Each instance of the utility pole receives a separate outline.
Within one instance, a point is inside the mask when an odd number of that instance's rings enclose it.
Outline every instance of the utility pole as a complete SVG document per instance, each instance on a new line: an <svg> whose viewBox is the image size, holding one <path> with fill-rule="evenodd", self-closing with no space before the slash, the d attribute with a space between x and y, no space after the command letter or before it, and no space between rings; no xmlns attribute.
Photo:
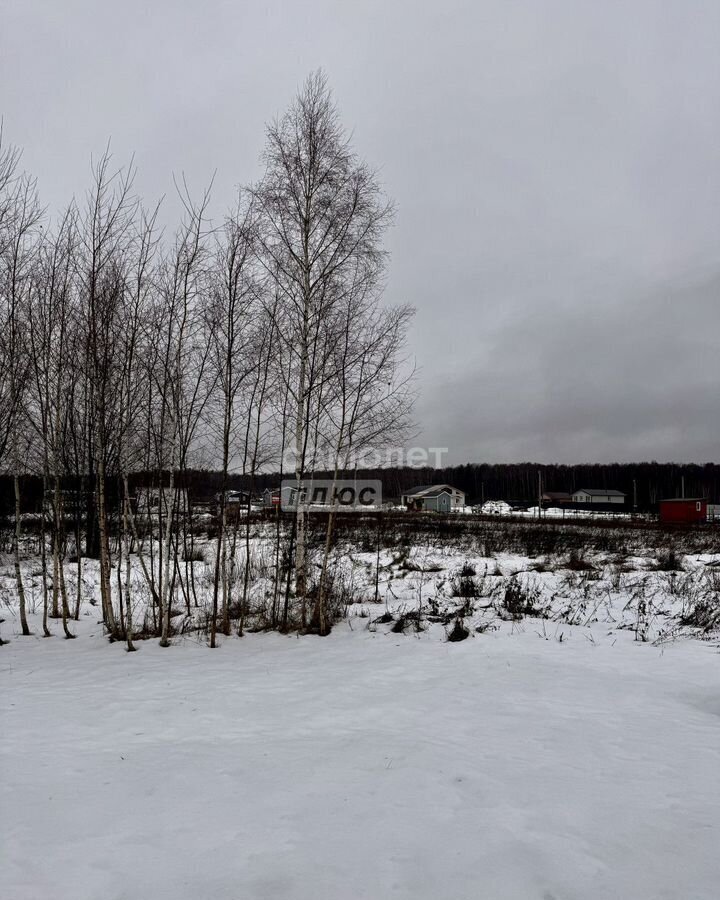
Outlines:
<svg viewBox="0 0 720 900"><path fill-rule="evenodd" d="M542 474L540 470L538 470L538 520L540 520L542 513Z"/></svg>
<svg viewBox="0 0 720 900"><path fill-rule="evenodd" d="M636 479L633 479L633 512L637 512L637 484Z"/></svg>
<svg viewBox="0 0 720 900"><path fill-rule="evenodd" d="M684 500L685 497L685 475L681 476L681 496Z"/></svg>

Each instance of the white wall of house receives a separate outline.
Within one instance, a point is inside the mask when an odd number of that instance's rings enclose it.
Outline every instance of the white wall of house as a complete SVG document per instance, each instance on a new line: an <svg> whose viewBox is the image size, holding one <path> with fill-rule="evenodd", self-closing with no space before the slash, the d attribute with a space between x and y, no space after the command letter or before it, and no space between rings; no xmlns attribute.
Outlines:
<svg viewBox="0 0 720 900"><path fill-rule="evenodd" d="M622 495L606 494L590 494L585 491L581 490L573 493L572 498L573 502L578 503L588 502L595 503L610 503L623 505L626 498Z"/></svg>

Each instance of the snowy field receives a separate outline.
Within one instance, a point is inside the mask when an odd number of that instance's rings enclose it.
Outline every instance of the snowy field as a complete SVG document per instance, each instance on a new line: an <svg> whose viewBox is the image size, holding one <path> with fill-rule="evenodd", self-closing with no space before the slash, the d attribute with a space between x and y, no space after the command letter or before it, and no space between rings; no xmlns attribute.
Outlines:
<svg viewBox="0 0 720 900"><path fill-rule="evenodd" d="M195 900L199 898L311 900L482 898L582 900L716 900L720 886L720 657L713 641L681 640L655 645L636 641L633 632L598 622L583 627L524 618L450 644L441 625L401 635L357 615L336 626L329 639L261 634L226 640L216 652L188 635L166 650L147 640L134 655L105 640L92 607L73 626L77 640L42 639L37 615L31 616L34 637L21 639L4 626L9 643L0 649L3 786L0 819L2 894L12 900Z"/></svg>

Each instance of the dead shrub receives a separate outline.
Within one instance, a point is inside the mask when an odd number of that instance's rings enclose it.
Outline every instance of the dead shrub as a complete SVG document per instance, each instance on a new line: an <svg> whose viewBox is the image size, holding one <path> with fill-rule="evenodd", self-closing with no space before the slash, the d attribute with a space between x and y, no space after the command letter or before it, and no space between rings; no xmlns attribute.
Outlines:
<svg viewBox="0 0 720 900"><path fill-rule="evenodd" d="M182 562L206 562L205 552L200 547L194 547L183 552L182 557Z"/></svg>
<svg viewBox="0 0 720 900"><path fill-rule="evenodd" d="M692 604L685 614L680 619L680 623L684 626L697 629L707 633L720 626L720 602L710 597L706 596Z"/></svg>
<svg viewBox="0 0 720 900"><path fill-rule="evenodd" d="M394 621L393 615L388 611L377 617L373 619L371 624L375 625L380 624L388 624Z"/></svg>
<svg viewBox="0 0 720 900"><path fill-rule="evenodd" d="M658 552L654 568L658 571L674 572L675 571L683 571L684 567L681 560L674 547Z"/></svg>
<svg viewBox="0 0 720 900"><path fill-rule="evenodd" d="M454 619L452 628L447 633L447 642L459 642L464 640L468 637L470 633L467 627L466 627L462 618L458 616Z"/></svg>
<svg viewBox="0 0 720 900"><path fill-rule="evenodd" d="M582 555L582 552L576 549L572 549L565 566L569 570L577 572L585 572L594 570L594 566Z"/></svg>
<svg viewBox="0 0 720 900"><path fill-rule="evenodd" d="M481 596L479 585L474 576L461 575L457 578L453 579L450 586L451 592L451 596L461 598L476 598Z"/></svg>
<svg viewBox="0 0 720 900"><path fill-rule="evenodd" d="M502 610L511 620L521 620L524 615L539 616L545 615L544 611L538 608L537 603L540 595L540 591L537 585L526 584L516 576L512 576L506 581L502 604Z"/></svg>
<svg viewBox="0 0 720 900"><path fill-rule="evenodd" d="M410 630L419 633L425 630L425 625L422 614L417 611L402 611L398 616L396 621L391 629L391 633L400 634L404 634L406 630Z"/></svg>

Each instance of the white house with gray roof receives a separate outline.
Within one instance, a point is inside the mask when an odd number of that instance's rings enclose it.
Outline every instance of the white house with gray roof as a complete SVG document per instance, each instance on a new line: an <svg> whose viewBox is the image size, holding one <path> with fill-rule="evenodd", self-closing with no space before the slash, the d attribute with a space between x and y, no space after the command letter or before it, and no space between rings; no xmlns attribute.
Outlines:
<svg viewBox="0 0 720 900"><path fill-rule="evenodd" d="M579 489L572 494L572 503L585 503L596 504L600 503L607 504L615 504L620 505L624 504L626 495L621 491L606 489Z"/></svg>
<svg viewBox="0 0 720 900"><path fill-rule="evenodd" d="M450 512L465 506L465 492L446 484L421 486L407 490L401 496L401 505L413 510L425 510L441 512Z"/></svg>

